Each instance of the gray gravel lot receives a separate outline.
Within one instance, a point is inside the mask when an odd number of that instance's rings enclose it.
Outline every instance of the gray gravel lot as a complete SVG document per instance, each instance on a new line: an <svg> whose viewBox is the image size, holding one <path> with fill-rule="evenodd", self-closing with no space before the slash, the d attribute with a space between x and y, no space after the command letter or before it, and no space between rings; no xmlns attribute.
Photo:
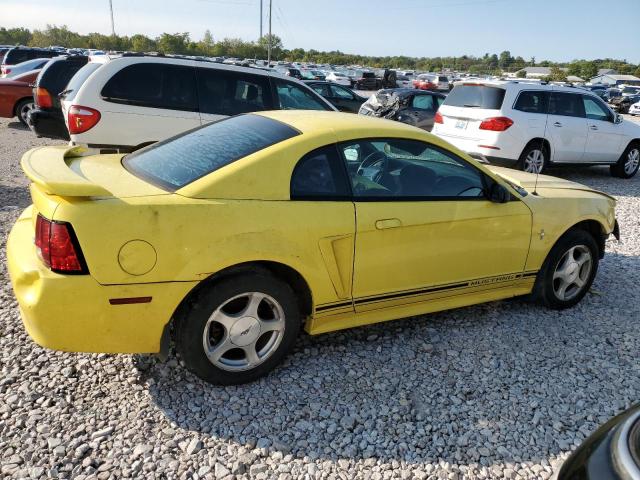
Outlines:
<svg viewBox="0 0 640 480"><path fill-rule="evenodd" d="M6 272L5 243L7 234L19 211L30 203L26 181L19 168L19 157L30 147L55 142L39 139L13 121L0 121L0 478L64 478L87 479L149 478L364 479L549 478L553 469L598 425L640 399L640 367L638 362L640 305L635 297L640 279L640 175L631 180L613 179L606 168L560 169L550 173L596 187L617 197L623 243L611 240L591 293L575 308L558 314L518 299L487 304L314 337L303 335L293 355L270 376L251 385L224 388L207 385L180 367L173 356L165 363L135 361L131 356L72 354L49 351L35 345L24 332Z"/></svg>

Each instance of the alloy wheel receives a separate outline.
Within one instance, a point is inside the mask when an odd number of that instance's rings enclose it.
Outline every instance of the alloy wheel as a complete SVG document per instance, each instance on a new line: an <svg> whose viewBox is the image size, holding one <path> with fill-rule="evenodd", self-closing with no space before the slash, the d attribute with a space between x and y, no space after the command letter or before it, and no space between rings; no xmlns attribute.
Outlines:
<svg viewBox="0 0 640 480"><path fill-rule="evenodd" d="M28 124L28 114L34 107L34 103L32 102L30 103L25 103L25 104L21 106L20 110L18 113L21 119L24 123L24 124Z"/></svg>
<svg viewBox="0 0 640 480"><path fill-rule="evenodd" d="M593 267L593 260L589 248L584 245L575 245L568 250L562 257L556 266L553 276L553 289L556 296L559 300L566 301L570 300L580 293L587 283Z"/></svg>
<svg viewBox="0 0 640 480"><path fill-rule="evenodd" d="M524 161L524 171L530 173L539 173L543 170L545 160L544 156L544 152L539 149L534 149L529 152Z"/></svg>
<svg viewBox="0 0 640 480"><path fill-rule="evenodd" d="M637 170L640 163L640 148L634 147L628 152L626 161L624 165L624 170L627 175L631 175Z"/></svg>
<svg viewBox="0 0 640 480"><path fill-rule="evenodd" d="M285 328L285 315L282 307L274 298L266 294L258 292L248 292L233 297L227 300L213 312L206 324L203 333L203 348L210 362L218 368L229 371L241 371L253 369L262 363L276 351L282 340Z"/></svg>

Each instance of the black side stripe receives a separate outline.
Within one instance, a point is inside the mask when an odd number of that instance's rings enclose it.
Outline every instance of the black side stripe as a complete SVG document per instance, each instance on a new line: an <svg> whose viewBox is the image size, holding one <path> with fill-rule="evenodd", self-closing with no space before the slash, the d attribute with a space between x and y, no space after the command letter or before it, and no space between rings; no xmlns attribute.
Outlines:
<svg viewBox="0 0 640 480"><path fill-rule="evenodd" d="M347 301L349 302L345 302L334 304L327 304L319 306L316 307L316 311L323 311L332 309L348 307L352 306L352 301Z"/></svg>

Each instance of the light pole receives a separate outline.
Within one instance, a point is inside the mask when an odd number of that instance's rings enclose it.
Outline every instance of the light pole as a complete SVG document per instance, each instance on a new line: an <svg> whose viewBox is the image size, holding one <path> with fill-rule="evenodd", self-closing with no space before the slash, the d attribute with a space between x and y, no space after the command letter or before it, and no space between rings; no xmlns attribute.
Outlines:
<svg viewBox="0 0 640 480"><path fill-rule="evenodd" d="M260 33L259 38L262 38L263 34L263 0L260 0L260 16L259 31Z"/></svg>
<svg viewBox="0 0 640 480"><path fill-rule="evenodd" d="M272 41L272 0L269 0L269 21L268 28L269 32L268 35L268 66L270 66L271 59Z"/></svg>
<svg viewBox="0 0 640 480"><path fill-rule="evenodd" d="M115 33L114 20L113 11L112 0L109 0L110 12L111 23L112 35L113 36L115 37Z"/></svg>

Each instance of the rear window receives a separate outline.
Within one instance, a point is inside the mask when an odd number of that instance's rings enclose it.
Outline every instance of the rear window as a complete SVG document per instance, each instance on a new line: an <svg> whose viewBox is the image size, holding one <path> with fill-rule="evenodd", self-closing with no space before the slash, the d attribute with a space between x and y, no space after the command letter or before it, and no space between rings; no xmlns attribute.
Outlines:
<svg viewBox="0 0 640 480"><path fill-rule="evenodd" d="M44 67L38 81L38 86L42 86L48 90L51 95L56 95L65 89L70 80L81 68L87 64L87 57L78 57L73 59L53 61Z"/></svg>
<svg viewBox="0 0 640 480"><path fill-rule="evenodd" d="M171 190L176 190L208 174L260 150L298 135L298 131L283 123L257 115L248 114L225 119L187 132L155 144L126 156L123 161L124 167L132 173L152 183Z"/></svg>
<svg viewBox="0 0 640 480"><path fill-rule="evenodd" d="M49 58L60 55L60 53L55 51L48 50L26 49L13 49L8 51L3 61L6 64L10 65L14 65L29 60L39 58Z"/></svg>
<svg viewBox="0 0 640 480"><path fill-rule="evenodd" d="M89 78L90 75L103 65L102 63L96 63L88 63L79 70L77 72L71 79L67 85L66 88L67 93L64 97L65 100L72 101L85 81Z"/></svg>
<svg viewBox="0 0 640 480"><path fill-rule="evenodd" d="M460 85L453 88L453 89L446 98L443 105L458 107L489 109L494 109L496 110L501 109L505 94L505 90L501 88L497 87L481 85Z"/></svg>
<svg viewBox="0 0 640 480"><path fill-rule="evenodd" d="M362 78L375 78L375 74L372 72L365 72L362 74Z"/></svg>

